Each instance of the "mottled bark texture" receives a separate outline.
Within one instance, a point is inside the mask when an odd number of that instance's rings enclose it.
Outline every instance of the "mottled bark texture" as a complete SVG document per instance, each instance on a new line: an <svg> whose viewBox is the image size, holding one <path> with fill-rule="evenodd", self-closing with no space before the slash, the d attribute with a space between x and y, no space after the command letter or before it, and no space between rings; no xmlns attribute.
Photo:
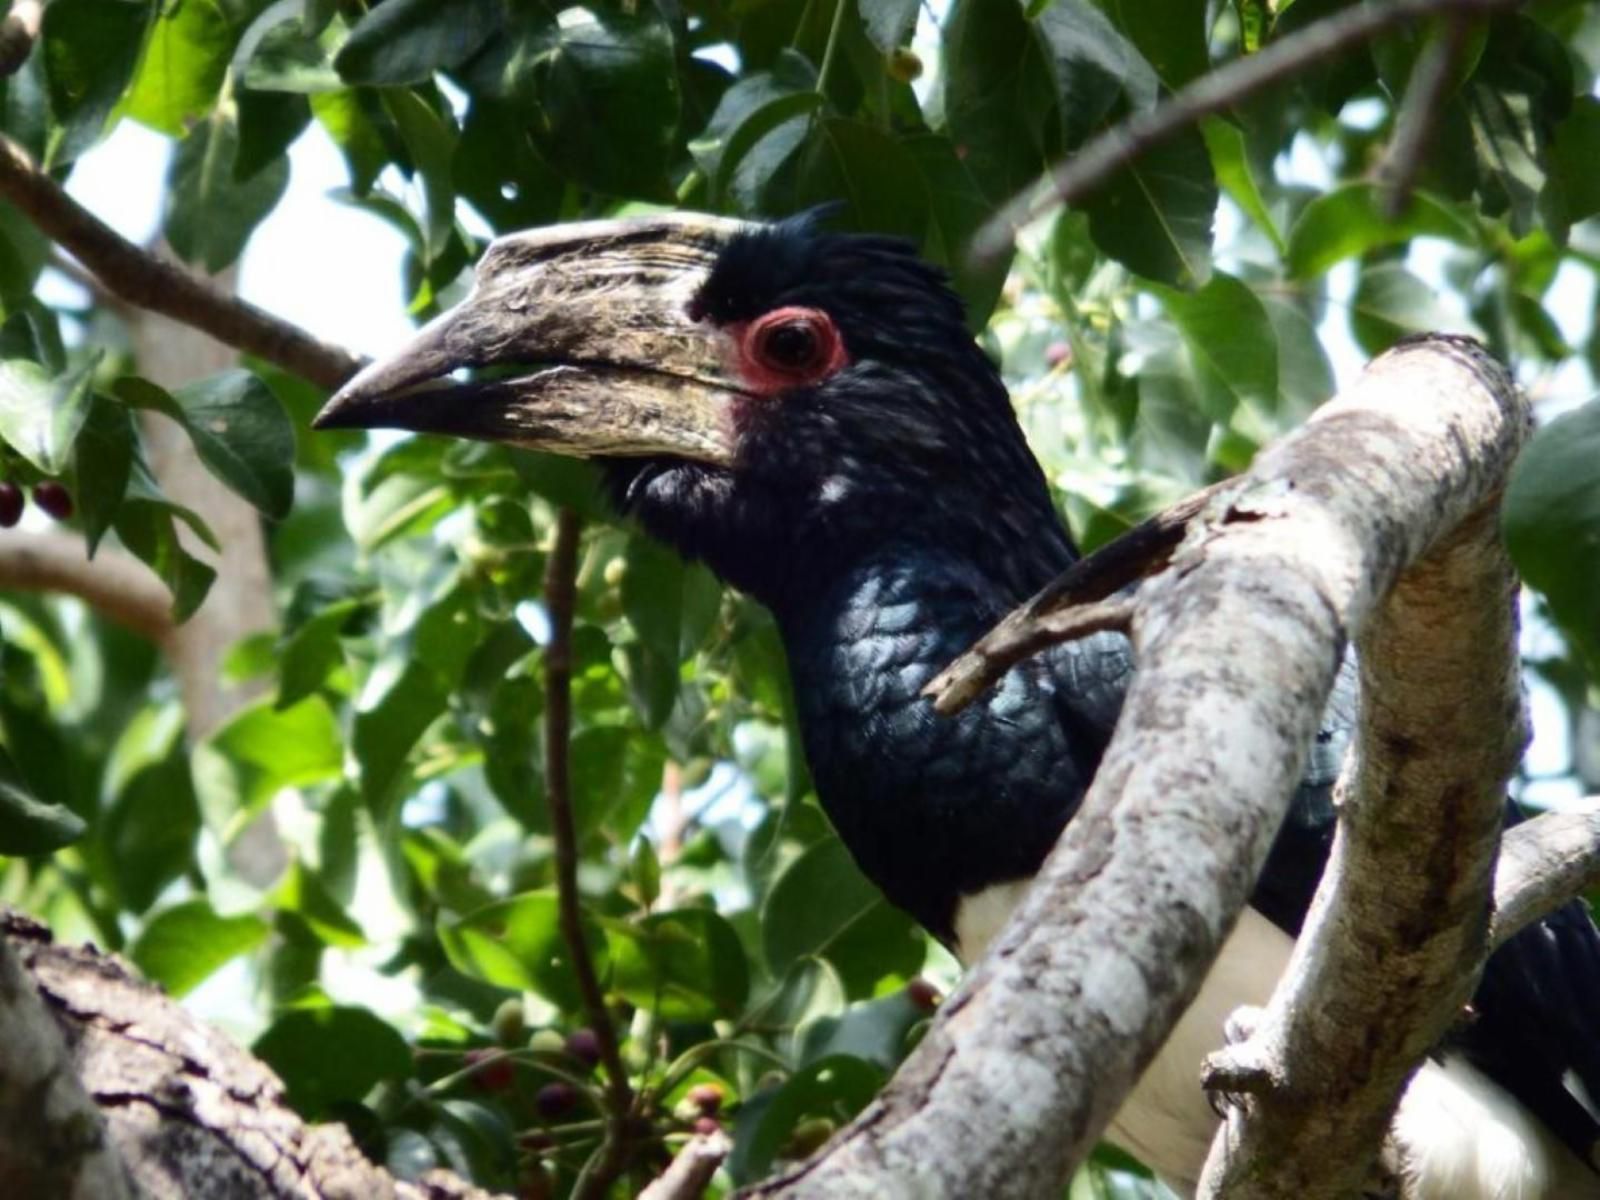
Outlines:
<svg viewBox="0 0 1600 1200"><path fill-rule="evenodd" d="M168 1200L221 1197L251 1200L492 1200L488 1194L443 1171L413 1183L398 1181L365 1158L342 1125L307 1126L285 1103L282 1083L268 1069L150 985L133 978L119 960L90 949L56 946L45 928L13 912L0 915L0 1105L0 1195L38 1200L116 1200L123 1196Z"/></svg>
<svg viewBox="0 0 1600 1200"><path fill-rule="evenodd" d="M756 1190L758 1194L812 1197L1028 1197L1058 1195L1194 993L1244 903L1294 787L1348 637L1413 616L1374 616L1399 577L1494 499L1528 427L1527 410L1502 370L1470 342L1432 337L1403 345L1376 360L1353 387L1272 448L1196 517L1166 571L1142 587L1132 628L1140 666L1100 772L1032 891L885 1092L813 1159ZM1469 879L1446 887L1453 904L1446 921L1476 923L1480 932L1451 934L1464 968L1481 948L1488 861L1478 843L1493 832L1470 797L1446 827L1419 831L1411 855L1452 865ZM1481 769L1502 774L1521 732L1514 707L1503 704L1495 685L1513 668L1503 612L1487 621L1503 659L1479 686L1492 693L1502 723ZM1372 768L1409 787L1411 761ZM1499 574L1488 591L1506 605L1509 582ZM1476 791L1499 787L1497 775L1471 784ZM1368 761L1394 749L1368 746Z"/></svg>

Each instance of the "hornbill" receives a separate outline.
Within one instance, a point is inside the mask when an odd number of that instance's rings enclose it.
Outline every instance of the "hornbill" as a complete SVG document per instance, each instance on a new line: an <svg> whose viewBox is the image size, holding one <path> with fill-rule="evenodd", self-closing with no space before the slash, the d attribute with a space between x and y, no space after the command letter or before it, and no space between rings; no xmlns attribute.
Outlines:
<svg viewBox="0 0 1600 1200"><path fill-rule="evenodd" d="M618 509L771 609L788 652L805 749L820 800L844 842L875 885L970 964L982 951L1076 809L1111 733L1133 667L1127 640L1109 632L1055 648L1013 668L987 696L952 718L937 717L920 691L935 673L1077 557L995 367L973 340L946 277L898 239L836 233L805 217L767 225L689 213L567 225L500 238L487 249L469 299L423 328L401 352L362 371L320 413L319 427L391 427L509 443L595 459ZM1407 1196L1424 1199L1600 1197L1596 1152L1600 1112L1600 934L1576 902L1512 939L1489 960L1469 1022L1421 1068L1395 1121ZM1331 790L1354 720L1349 670L1333 694L1310 764L1246 911L1194 1002L1112 1122L1109 1134L1181 1191L1192 1192L1217 1120L1196 1079L1233 1008L1265 1002L1299 930L1332 840Z"/></svg>

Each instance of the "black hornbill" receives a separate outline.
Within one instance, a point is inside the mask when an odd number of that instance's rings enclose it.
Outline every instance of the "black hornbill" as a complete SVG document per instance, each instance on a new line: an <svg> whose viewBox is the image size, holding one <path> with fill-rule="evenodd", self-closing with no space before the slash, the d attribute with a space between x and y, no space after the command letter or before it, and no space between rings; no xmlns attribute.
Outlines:
<svg viewBox="0 0 1600 1200"><path fill-rule="evenodd" d="M972 340L947 279L897 239L830 233L808 218L767 225L683 214L562 226L498 239L483 257L473 294L393 357L363 370L318 416L320 427L393 427L510 443L596 459L618 509L765 604L776 615L793 675L806 751L821 802L862 869L885 893L969 962L980 952L1078 805L1110 735L1132 667L1126 640L1108 633L1056 648L1014 668L981 702L946 720L919 694L932 675L1077 556L994 366ZM1596 1157L1600 1113L1600 934L1577 902L1514 938L1492 957L1474 1003L1477 1016L1417 1074L1396 1121L1412 1198L1600 1197ZM1109 1133L1181 1190L1192 1189L1216 1120L1197 1083L1198 1063L1235 1005L1264 1002L1298 931L1332 839L1330 791L1353 722L1348 670L1330 704L1323 733L1248 909L1196 1001L1115 1119ZM493 378L464 379L465 368L494 368Z"/></svg>

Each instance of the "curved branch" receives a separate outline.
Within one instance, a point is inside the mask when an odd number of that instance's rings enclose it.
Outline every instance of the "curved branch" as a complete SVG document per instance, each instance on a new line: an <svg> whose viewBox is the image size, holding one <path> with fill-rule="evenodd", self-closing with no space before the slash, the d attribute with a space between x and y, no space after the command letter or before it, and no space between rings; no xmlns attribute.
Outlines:
<svg viewBox="0 0 1600 1200"><path fill-rule="evenodd" d="M362 360L343 349L321 341L298 327L221 290L177 264L157 256L128 241L78 203L15 142L0 135L0 196L21 211L43 232L82 263L109 291L136 307L156 312L206 333L227 345L257 356L332 391L359 370Z"/></svg>
<svg viewBox="0 0 1600 1200"><path fill-rule="evenodd" d="M848 1198L925 1190L928 1194L1021 1197L1052 1194L1086 1155L1199 986L1245 902L1300 775L1349 630L1362 630L1399 574L1497 494L1527 426L1526 408L1504 374L1473 343L1438 337L1405 344L1375 361L1354 388L1261 455L1229 496L1193 523L1169 570L1141 587L1134 630L1139 662L1115 733L1087 795L1025 899L886 1090L815 1158L757 1190L760 1195Z"/></svg>
<svg viewBox="0 0 1600 1200"><path fill-rule="evenodd" d="M1600 885L1600 797L1591 797L1570 810L1540 814L1508 830L1503 837L1494 879L1494 912L1490 927L1490 950L1495 949L1521 929L1547 915L1584 891Z"/></svg>
<svg viewBox="0 0 1600 1200"><path fill-rule="evenodd" d="M1382 4L1353 6L1205 74L1155 108L1139 112L1088 141L1070 157L1051 168L1044 179L1049 191L1042 198L1036 185L1007 203L974 235L972 253L980 259L994 258L1007 251L1017 230L1057 205L1070 205L1084 197L1149 150L1202 120L1292 77L1321 60L1372 40L1397 25L1443 12L1484 14L1514 7L1518 0L1387 0Z"/></svg>
<svg viewBox="0 0 1600 1200"><path fill-rule="evenodd" d="M143 562L124 552L102 549L93 560L86 557L83 539L67 533L12 530L0 534L0 589L53 592L78 597L101 615L153 641L162 642L173 630L171 594Z"/></svg>

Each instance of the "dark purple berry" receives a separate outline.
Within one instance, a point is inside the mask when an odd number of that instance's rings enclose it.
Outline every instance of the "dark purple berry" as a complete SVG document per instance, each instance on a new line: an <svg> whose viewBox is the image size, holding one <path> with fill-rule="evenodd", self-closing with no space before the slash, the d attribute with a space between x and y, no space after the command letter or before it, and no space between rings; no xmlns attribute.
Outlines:
<svg viewBox="0 0 1600 1200"><path fill-rule="evenodd" d="M571 1112L578 1102L579 1094L575 1088L565 1082L553 1082L540 1088L535 1098L535 1106L540 1116L547 1120L557 1120Z"/></svg>
<svg viewBox="0 0 1600 1200"><path fill-rule="evenodd" d="M32 497L35 504L48 515L59 521L68 520L73 514L74 506L71 494L64 486L57 482L48 480L38 484L33 488Z"/></svg>
<svg viewBox="0 0 1600 1200"><path fill-rule="evenodd" d="M25 498L21 489L15 484L8 481L0 483L0 527L9 528L15 526L21 518L25 504Z"/></svg>
<svg viewBox="0 0 1600 1200"><path fill-rule="evenodd" d="M569 1054L592 1068L600 1062L601 1055L599 1039L595 1032L588 1028L580 1028L568 1036L566 1043L566 1049Z"/></svg>

